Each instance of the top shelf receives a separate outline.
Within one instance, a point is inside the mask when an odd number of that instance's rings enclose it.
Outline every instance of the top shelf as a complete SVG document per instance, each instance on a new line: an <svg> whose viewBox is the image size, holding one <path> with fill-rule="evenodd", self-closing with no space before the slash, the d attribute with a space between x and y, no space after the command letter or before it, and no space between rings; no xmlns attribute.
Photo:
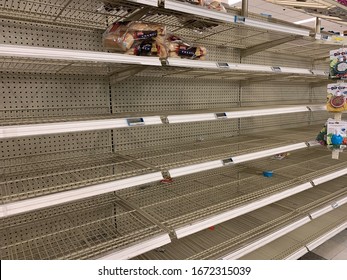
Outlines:
<svg viewBox="0 0 347 280"><path fill-rule="evenodd" d="M273 19L269 19L252 13L250 17L244 18L239 16L239 10L228 9L228 13L224 13L173 0L165 0L159 5L157 0L146 1L142 0L109 0L118 8L107 12L100 1L94 0L77 1L65 0L48 0L43 3L41 0L31 0L27 1L11 0L0 5L0 14L2 18L40 22L44 23L104 30L111 22L139 19L149 22L158 22L166 25L169 32L174 32L193 43L245 49L260 47L276 52L314 58L327 56L331 45L344 44L344 37L339 37L326 34L319 34L314 38L314 33L312 29L299 27L294 24ZM193 26L197 21L202 28L198 30Z"/></svg>

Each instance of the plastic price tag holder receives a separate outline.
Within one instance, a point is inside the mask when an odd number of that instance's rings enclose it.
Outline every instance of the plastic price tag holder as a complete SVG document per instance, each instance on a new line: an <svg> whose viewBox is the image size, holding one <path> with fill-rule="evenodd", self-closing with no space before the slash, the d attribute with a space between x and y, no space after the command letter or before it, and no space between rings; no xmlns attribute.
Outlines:
<svg viewBox="0 0 347 280"><path fill-rule="evenodd" d="M273 70L271 71L276 72L282 72L281 68L277 66L274 66L270 68Z"/></svg>
<svg viewBox="0 0 347 280"><path fill-rule="evenodd" d="M233 160L230 158L222 160L223 165L229 165L233 163Z"/></svg>
<svg viewBox="0 0 347 280"><path fill-rule="evenodd" d="M144 123L144 119L142 118L130 118L132 119L127 119L128 126L138 126L146 124Z"/></svg>
<svg viewBox="0 0 347 280"><path fill-rule="evenodd" d="M229 64L227 63L221 62L217 62L217 67L219 68L223 68L228 69L229 68Z"/></svg>
<svg viewBox="0 0 347 280"><path fill-rule="evenodd" d="M219 119L223 119L227 118L227 116L225 112L221 113L215 113L216 118Z"/></svg>
<svg viewBox="0 0 347 280"><path fill-rule="evenodd" d="M334 209L338 208L339 206L339 205L336 201L335 203L331 205Z"/></svg>

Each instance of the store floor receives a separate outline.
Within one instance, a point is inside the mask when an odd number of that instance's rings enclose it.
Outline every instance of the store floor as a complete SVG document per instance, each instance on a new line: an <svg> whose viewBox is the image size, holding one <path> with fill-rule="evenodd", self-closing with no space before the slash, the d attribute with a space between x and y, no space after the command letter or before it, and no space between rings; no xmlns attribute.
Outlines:
<svg viewBox="0 0 347 280"><path fill-rule="evenodd" d="M331 260L347 260L347 228L340 233L335 236L313 250L313 251L306 254L299 259L303 260L318 260L322 259L322 260L326 259Z"/></svg>

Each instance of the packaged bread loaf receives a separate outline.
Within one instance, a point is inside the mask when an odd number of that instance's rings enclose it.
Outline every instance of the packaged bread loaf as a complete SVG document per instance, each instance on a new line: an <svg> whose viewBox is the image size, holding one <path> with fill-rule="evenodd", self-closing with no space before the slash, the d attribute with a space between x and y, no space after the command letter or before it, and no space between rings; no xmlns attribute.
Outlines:
<svg viewBox="0 0 347 280"><path fill-rule="evenodd" d="M194 46L188 43L177 36L175 35L169 35L167 38L167 44L168 57L192 59L204 60L206 59L207 51L205 47L201 46Z"/></svg>
<svg viewBox="0 0 347 280"><path fill-rule="evenodd" d="M221 2L221 0L205 0L204 2L204 6L205 6L209 9L210 9L222 12L227 12L225 8Z"/></svg>
<svg viewBox="0 0 347 280"><path fill-rule="evenodd" d="M112 51L125 52L133 48L136 41L137 46L144 41L152 40L153 41L159 40L160 41L164 41L165 39L166 30L165 26L153 23L133 22L118 22L109 26L105 32L103 36L103 43L106 50Z"/></svg>

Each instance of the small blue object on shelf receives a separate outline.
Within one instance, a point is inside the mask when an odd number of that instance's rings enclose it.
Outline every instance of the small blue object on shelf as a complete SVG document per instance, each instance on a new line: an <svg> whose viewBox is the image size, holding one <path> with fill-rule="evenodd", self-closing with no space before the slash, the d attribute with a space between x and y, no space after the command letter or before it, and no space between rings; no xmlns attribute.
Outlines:
<svg viewBox="0 0 347 280"><path fill-rule="evenodd" d="M266 177L272 177L273 175L273 171L263 171L263 176Z"/></svg>

